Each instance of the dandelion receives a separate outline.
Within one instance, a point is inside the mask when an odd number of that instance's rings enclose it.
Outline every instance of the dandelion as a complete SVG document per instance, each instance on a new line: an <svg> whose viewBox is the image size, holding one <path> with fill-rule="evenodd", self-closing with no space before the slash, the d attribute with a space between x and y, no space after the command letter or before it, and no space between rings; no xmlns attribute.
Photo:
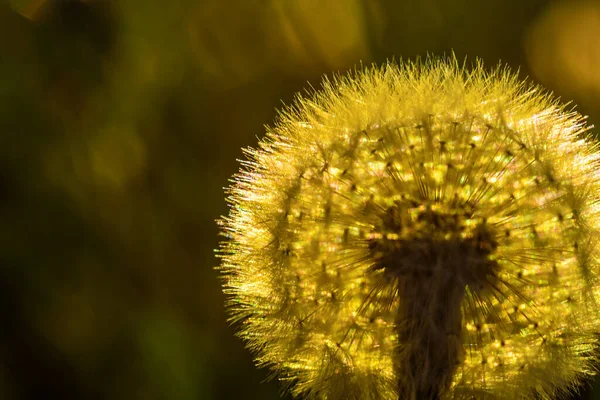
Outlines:
<svg viewBox="0 0 600 400"><path fill-rule="evenodd" d="M301 97L281 114L257 149L245 150L248 157L229 190L230 215L219 220L226 238L218 252L231 318L260 366L268 366L294 395L305 398L342 399L493 399L550 398L575 390L583 378L593 374L599 319L595 297L599 294L600 154L587 138L583 117L559 104L557 100L537 86L519 81L517 76L501 66L490 72L480 64L469 70L454 59L429 59L412 63L388 63L324 81L323 90Z"/></svg>

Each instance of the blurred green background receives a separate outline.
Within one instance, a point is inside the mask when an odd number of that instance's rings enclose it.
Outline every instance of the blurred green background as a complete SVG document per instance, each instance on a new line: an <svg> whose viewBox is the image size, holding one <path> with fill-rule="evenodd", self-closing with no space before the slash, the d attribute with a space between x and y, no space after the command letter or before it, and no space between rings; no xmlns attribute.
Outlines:
<svg viewBox="0 0 600 400"><path fill-rule="evenodd" d="M0 399L279 399L279 383L263 383L268 372L254 368L251 357L227 324L213 250L219 239L215 219L227 212L223 190L242 156L241 147L254 146L282 103L290 103L294 93L319 84L322 75L374 62L455 51L459 59L481 57L490 67L502 60L574 104L593 123L600 124L600 1L492 0L186 0L161 1L6 0L0 4L0 382ZM591 381L580 398L600 398L600 387Z"/></svg>

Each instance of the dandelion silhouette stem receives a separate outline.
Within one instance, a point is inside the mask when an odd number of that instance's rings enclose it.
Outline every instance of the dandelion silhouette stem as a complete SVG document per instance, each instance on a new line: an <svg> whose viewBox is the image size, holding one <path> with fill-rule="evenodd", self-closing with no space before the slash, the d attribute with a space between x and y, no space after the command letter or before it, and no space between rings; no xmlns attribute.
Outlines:
<svg viewBox="0 0 600 400"><path fill-rule="evenodd" d="M587 139L583 117L567 109L537 86L522 82L505 67L487 72L480 63L468 70L452 57L368 68L323 83L323 90L296 99L294 105L285 109L256 149L245 150L248 157L229 189L230 214L219 221L226 238L218 251L231 320L240 324L239 335L255 355L257 364L271 369L293 396L309 399L392 399L554 398L574 390L586 376L594 374L600 317L598 307L600 260L600 161L598 146Z"/></svg>
<svg viewBox="0 0 600 400"><path fill-rule="evenodd" d="M399 381L398 387L399 399L437 399L444 390L449 387L456 368L460 360L460 331L462 327L460 315L460 300L463 294L453 287L447 287L450 291L448 298L440 292L429 293L435 298L431 304L418 304L423 297L422 291L433 289L426 285L414 286L405 288L398 293L408 299L415 299L414 303L401 308L396 321L397 325L398 347L394 362L396 374L403 377ZM427 312L434 312L432 316L423 321L423 316ZM419 332L421 336L415 339L413 332ZM411 385L405 385L408 380ZM433 303L435 309L431 310ZM411 393L406 392L410 389Z"/></svg>
<svg viewBox="0 0 600 400"><path fill-rule="evenodd" d="M399 202L386 212L381 228L384 233L370 243L371 254L375 262L373 270L382 269L388 281L397 288L397 296L401 299L395 321L395 328L398 341L394 361L395 374L402 377L398 386L399 399L436 399L451 385L456 368L462 361L462 307L466 288L484 290L489 283L498 265L488 258L497 245L486 225L482 224L473 236L461 239L459 235L464 224L461 220L471 216L455 214L446 215L428 209L418 214L413 222L408 215L401 215L407 209ZM400 239L409 234L410 240Z"/></svg>

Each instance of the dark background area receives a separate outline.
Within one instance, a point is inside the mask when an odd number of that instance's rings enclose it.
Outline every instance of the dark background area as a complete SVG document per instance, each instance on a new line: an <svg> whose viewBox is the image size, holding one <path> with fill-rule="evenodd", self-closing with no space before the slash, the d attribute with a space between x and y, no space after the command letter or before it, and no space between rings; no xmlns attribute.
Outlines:
<svg viewBox="0 0 600 400"><path fill-rule="evenodd" d="M290 103L295 92L318 86L322 75L341 72L358 65L454 51L459 59L481 57L490 68L501 60L554 92L600 125L600 1L492 0L216 0L131 1L15 0L0 3L0 376L0 399L279 399L279 383L262 383L268 372L254 368L251 357L227 323L214 254L219 238L215 219L227 212L223 188L237 169L242 147L254 146L283 103ZM600 399L600 388L592 381L580 399Z"/></svg>

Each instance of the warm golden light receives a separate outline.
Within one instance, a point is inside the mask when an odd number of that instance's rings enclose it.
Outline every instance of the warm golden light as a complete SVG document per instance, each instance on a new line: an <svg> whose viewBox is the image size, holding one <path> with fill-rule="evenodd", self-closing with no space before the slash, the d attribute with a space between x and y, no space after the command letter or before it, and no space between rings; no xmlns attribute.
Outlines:
<svg viewBox="0 0 600 400"><path fill-rule="evenodd" d="M330 399L481 398L515 399L535 395L545 398L574 389L580 378L592 373L593 351L600 322L596 305L600 216L600 155L594 145L582 138L585 130L581 115L567 111L539 88L521 82L505 68L486 73L481 65L469 72L455 61L430 60L414 64L389 64L325 82L324 89L309 98L298 98L294 106L285 110L257 149L246 150L249 158L230 189L231 214L220 221L227 239L219 251L232 321L240 322L240 332L261 365L270 367L295 395Z"/></svg>

